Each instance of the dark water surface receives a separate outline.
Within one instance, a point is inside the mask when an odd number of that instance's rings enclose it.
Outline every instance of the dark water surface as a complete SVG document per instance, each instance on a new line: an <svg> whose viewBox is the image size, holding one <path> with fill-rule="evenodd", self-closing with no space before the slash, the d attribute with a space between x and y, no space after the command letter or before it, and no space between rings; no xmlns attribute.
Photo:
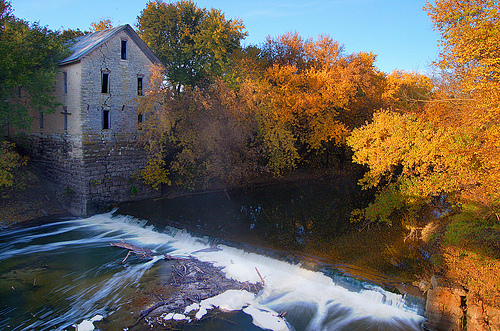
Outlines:
<svg viewBox="0 0 500 331"><path fill-rule="evenodd" d="M378 231L359 233L358 225L351 223L351 213L354 209L366 207L373 194L360 188L355 177L343 175L323 180L289 183L239 191L219 192L207 194L194 194L175 198L126 203L119 207L117 213L129 215L146 220L160 230L167 226L184 229L202 235L207 235L221 242L229 242L232 246L236 246L249 250L260 250L268 255L273 254L278 258L293 262L310 263L315 266L326 265L362 279L370 281L389 288L404 279L401 260L407 259L412 260L418 259L421 254L418 250L409 256L408 245L403 243L404 231L398 226ZM386 248L393 256L381 256ZM410 270L412 277L414 272Z"/></svg>
<svg viewBox="0 0 500 331"><path fill-rule="evenodd" d="M0 330L74 330L77 324L90 323L91 318L100 319L93 324L101 330L124 330L135 323L141 310L173 292L167 284L171 276L171 262L160 259L143 260L133 256L123 263L126 252L109 244L123 240L138 246L181 257L192 256L220 267L231 277L243 281L258 282L256 267L267 281L265 290L242 306L206 319L181 325L181 329L229 330L419 330L422 322L423 305L419 300L386 291L381 285L399 281L396 277L319 256L318 251L329 251L328 243L335 243L351 231L350 211L366 204L367 193L359 190L354 179L339 177L334 180L275 186L244 191L222 192L124 204L116 211L83 219L50 220L42 225L0 231ZM216 243L222 250L214 252L205 249ZM139 323L133 330L150 329L145 323ZM241 293L234 293L232 301L245 296ZM276 313L286 311L285 319L281 319ZM342 271L346 271L358 277L347 277Z"/></svg>
<svg viewBox="0 0 500 331"><path fill-rule="evenodd" d="M309 243L320 239L337 237L351 229L350 212L354 209L366 206L370 196L369 192L360 190L356 179L348 176L340 176L336 178L327 180L284 184L241 191L219 192L207 194L196 194L170 199L162 199L128 203L121 205L117 212L121 214L131 215L148 221L158 227L171 226L239 243L243 242L254 246L271 248L284 251L303 251Z"/></svg>

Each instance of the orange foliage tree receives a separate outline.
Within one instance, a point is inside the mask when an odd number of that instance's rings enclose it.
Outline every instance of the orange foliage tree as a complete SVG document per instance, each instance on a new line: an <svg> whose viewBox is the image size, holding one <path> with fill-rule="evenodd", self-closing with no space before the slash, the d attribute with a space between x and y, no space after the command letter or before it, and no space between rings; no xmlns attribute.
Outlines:
<svg viewBox="0 0 500 331"><path fill-rule="evenodd" d="M426 8L436 27L441 33L443 50L436 65L441 71L432 84L427 78L417 75L403 75L397 72L388 76L385 95L390 110L377 113L371 123L353 131L347 142L353 148L355 161L370 167L362 182L365 187L379 186L379 192L374 203L359 214L372 222L389 222L393 211L403 211L415 221L424 205L437 198L446 198L451 202L474 202L482 205L497 217L500 210L500 127L499 116L500 53L496 51L500 36L499 1L479 0L438 0L433 4L427 3Z"/></svg>
<svg viewBox="0 0 500 331"><path fill-rule="evenodd" d="M268 168L273 172L278 174L295 167L309 155L322 153L329 144L338 145L343 144L355 113L367 118L373 107L363 107L362 96L367 100L378 92L373 83L381 74L374 66L375 56L370 53L364 53L345 55L343 46L326 35L320 35L316 41L310 39L304 40L296 33L289 33L277 38L268 38L262 49L262 55L268 66L259 80L247 81L242 96L254 110L259 124L259 138L268 161Z"/></svg>

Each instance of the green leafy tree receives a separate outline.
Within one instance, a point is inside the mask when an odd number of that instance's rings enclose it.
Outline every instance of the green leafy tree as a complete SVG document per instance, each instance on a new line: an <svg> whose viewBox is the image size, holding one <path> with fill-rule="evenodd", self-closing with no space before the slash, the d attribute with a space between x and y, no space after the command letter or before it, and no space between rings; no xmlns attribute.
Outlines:
<svg viewBox="0 0 500 331"><path fill-rule="evenodd" d="M168 69L167 77L178 92L184 86L194 87L206 84L210 77L222 75L224 69L232 53L240 48L240 42L246 35L243 24L240 20L226 20L224 15L221 11L214 9L199 8L192 0L167 3L161 1L149 1L138 18L138 29L141 37L155 53Z"/></svg>
<svg viewBox="0 0 500 331"><path fill-rule="evenodd" d="M1 15L2 19L2 25L0 29L0 76L0 122L0 128L6 128L8 124L18 128L27 127L31 120L28 115L28 108L47 112L54 111L58 103L53 93L57 64L65 56L65 50L57 32L52 31L35 23L31 24L16 18L10 14L10 3L1 0L3 11Z"/></svg>

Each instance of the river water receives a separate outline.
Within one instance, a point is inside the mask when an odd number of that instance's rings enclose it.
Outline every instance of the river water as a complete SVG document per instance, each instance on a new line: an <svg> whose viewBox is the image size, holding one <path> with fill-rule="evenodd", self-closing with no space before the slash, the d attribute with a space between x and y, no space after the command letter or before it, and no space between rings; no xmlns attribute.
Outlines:
<svg viewBox="0 0 500 331"><path fill-rule="evenodd" d="M228 277L241 281L258 282L262 276L265 281L265 288L256 295L243 291L228 292L176 317L190 319L177 326L181 329L228 330L420 330L423 322L423 303L415 298L384 290L384 280L390 282L392 277L382 276L349 278L338 265L310 255L305 248L316 238L334 237L349 227L349 212L361 203L363 194L349 181L338 179L333 182L296 186L283 186L243 192L223 192L171 199L126 204L111 212L82 219L56 219L0 232L0 330L74 330L78 324L80 330L124 330L135 323L141 310L172 292L166 284L171 276L171 263L159 257L147 260L132 256L122 263L127 251L114 247L109 243L123 241L145 248L179 257L192 256L220 267ZM197 321L193 315L202 316L204 310L221 312ZM142 322L129 330L145 330L150 328ZM209 249L216 244L219 250ZM286 311L284 318L278 315Z"/></svg>

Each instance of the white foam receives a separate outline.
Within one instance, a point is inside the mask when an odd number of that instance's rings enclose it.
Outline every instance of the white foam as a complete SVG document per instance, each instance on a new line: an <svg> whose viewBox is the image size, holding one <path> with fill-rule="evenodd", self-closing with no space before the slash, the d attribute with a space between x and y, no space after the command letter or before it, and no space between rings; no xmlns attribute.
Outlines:
<svg viewBox="0 0 500 331"><path fill-rule="evenodd" d="M80 323L81 324L76 325L76 331L93 331L95 328L93 324L93 322L102 320L103 318L103 316L101 315L97 315L95 316L89 320L85 320Z"/></svg>
<svg viewBox="0 0 500 331"><path fill-rule="evenodd" d="M295 265L231 247L220 245L218 251L208 250L209 246L186 232L172 230L173 234L162 234L145 227L139 222L129 217L121 216L112 217L108 214L96 216L85 221L105 228L123 231L135 241L143 245L162 245L168 243L169 254L180 257L193 256L202 261L209 262L221 268L228 277L243 282L257 283L264 279L265 288L256 296L245 291L228 291L216 297L205 300L198 306L192 305L187 308L184 314L197 310L196 317L198 319L205 315L209 309L216 307L226 310L240 310L252 316L255 326L277 330L288 330L285 320L275 311L290 309L300 310L301 306L315 307L309 325L311 330L324 328L321 323L328 318L329 311L344 306L342 323L347 323L351 320L367 318L389 322L393 320L406 320L410 326L420 325L425 319L410 308L405 306L403 297L374 286L355 293L335 284L331 278L320 272L310 271Z"/></svg>
<svg viewBox="0 0 500 331"><path fill-rule="evenodd" d="M243 312L247 313L247 314L252 316L253 320L253 324L257 326L267 330L280 331L285 331L289 330L289 329L284 319L275 312L269 309L263 308L258 308L254 306L250 306L243 309Z"/></svg>

